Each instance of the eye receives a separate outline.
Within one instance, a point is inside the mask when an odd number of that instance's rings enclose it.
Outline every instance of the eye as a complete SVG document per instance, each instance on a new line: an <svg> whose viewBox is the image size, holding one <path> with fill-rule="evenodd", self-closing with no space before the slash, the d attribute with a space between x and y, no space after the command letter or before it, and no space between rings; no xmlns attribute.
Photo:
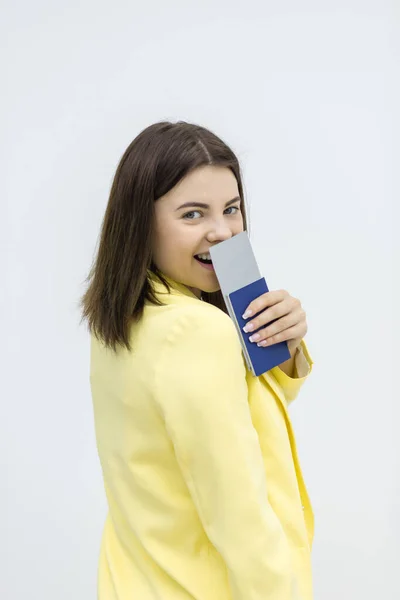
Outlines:
<svg viewBox="0 0 400 600"><path fill-rule="evenodd" d="M183 219L191 220L195 220L190 217L190 215L192 215L196 213L200 214L200 212L198 211L191 211L183 215Z"/></svg>
<svg viewBox="0 0 400 600"><path fill-rule="evenodd" d="M229 210L234 209L236 211L240 211L240 207L238 206L231 206L233 207L229 207L225 210ZM229 213L232 214L237 214L235 213Z"/></svg>

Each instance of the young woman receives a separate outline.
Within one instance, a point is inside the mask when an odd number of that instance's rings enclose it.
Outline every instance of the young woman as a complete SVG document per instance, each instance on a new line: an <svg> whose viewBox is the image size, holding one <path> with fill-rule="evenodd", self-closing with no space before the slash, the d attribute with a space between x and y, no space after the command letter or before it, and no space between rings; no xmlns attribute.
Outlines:
<svg viewBox="0 0 400 600"><path fill-rule="evenodd" d="M312 596L310 553L313 535L313 514L300 468L288 408L313 367L304 339L308 327L300 302L285 291L272 291L256 299L249 307L248 332L263 327L254 343L270 344L287 340L292 359L257 378L246 369L236 329L225 309L216 276L207 258L210 247L247 229L242 182L238 160L230 148L208 129L183 122L162 122L146 128L127 148L117 169L103 223L98 253L88 278L89 285L81 304L92 335L90 374L97 442L109 508L102 539L99 569L99 600L310 600Z"/></svg>

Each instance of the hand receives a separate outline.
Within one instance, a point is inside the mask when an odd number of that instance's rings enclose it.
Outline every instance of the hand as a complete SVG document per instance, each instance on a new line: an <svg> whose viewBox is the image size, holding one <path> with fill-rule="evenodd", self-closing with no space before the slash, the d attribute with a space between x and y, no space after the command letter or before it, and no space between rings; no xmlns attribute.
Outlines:
<svg viewBox="0 0 400 600"><path fill-rule="evenodd" d="M287 341L290 354L293 356L307 332L306 314L302 307L300 300L291 296L287 291L283 290L273 291L263 294L250 303L245 312L243 318L248 318L259 313L258 316L249 321L243 329L246 333L256 331L258 332L250 335L250 342L257 342L257 345L262 347L272 345L283 341ZM257 331L262 325L266 327Z"/></svg>

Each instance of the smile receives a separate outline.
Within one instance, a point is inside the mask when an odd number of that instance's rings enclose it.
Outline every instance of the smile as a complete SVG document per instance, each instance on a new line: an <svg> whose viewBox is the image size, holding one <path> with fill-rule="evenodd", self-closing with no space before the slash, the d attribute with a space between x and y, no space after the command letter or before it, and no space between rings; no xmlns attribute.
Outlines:
<svg viewBox="0 0 400 600"><path fill-rule="evenodd" d="M199 264L204 268L211 271L214 271L214 268L211 259L207 258L204 257L207 256L202 254L200 255L195 255L194 257Z"/></svg>

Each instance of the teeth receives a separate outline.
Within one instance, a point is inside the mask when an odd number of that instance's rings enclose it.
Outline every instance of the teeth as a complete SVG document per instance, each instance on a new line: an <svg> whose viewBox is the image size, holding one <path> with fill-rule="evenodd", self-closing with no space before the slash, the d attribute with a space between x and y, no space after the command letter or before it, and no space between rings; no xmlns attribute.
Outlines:
<svg viewBox="0 0 400 600"><path fill-rule="evenodd" d="M197 256L202 259L205 260L211 260L211 258L210 253L205 253L207 254L198 254Z"/></svg>

